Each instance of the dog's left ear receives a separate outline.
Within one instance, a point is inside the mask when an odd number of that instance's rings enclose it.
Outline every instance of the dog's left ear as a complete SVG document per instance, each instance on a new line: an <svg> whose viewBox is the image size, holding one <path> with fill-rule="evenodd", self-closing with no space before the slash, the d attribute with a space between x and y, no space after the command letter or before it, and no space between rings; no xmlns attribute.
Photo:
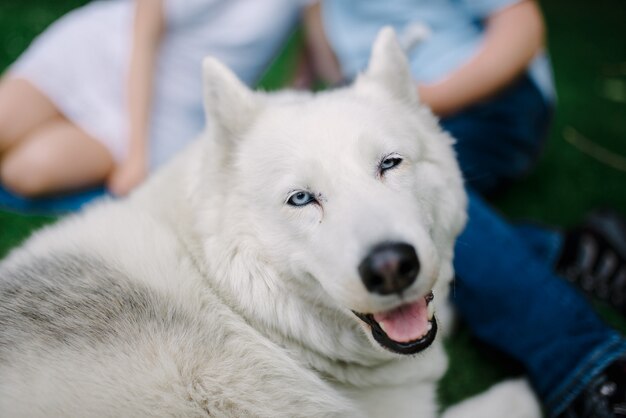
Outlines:
<svg viewBox="0 0 626 418"><path fill-rule="evenodd" d="M370 60L366 71L361 75L357 81L357 87L361 84L374 83L382 87L398 99L414 103L418 103L417 87L412 77L406 56L398 41L394 30L390 27L384 27L380 31L373 45Z"/></svg>
<svg viewBox="0 0 626 418"><path fill-rule="evenodd" d="M216 129L216 140L221 141L230 141L237 138L250 127L260 109L260 105L258 99L252 91L238 79L234 73L218 60L212 57L206 57L203 62L203 74L204 106L208 124L213 124Z"/></svg>

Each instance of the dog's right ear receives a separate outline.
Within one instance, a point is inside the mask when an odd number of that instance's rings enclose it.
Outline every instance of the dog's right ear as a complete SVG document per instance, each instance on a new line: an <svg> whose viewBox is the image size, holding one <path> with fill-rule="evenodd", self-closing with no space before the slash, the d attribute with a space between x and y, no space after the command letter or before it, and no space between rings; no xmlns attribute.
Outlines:
<svg viewBox="0 0 626 418"><path fill-rule="evenodd" d="M417 89L412 77L406 56L397 38L394 30L390 27L384 27L379 32L373 45L370 60L366 70L357 80L357 88L373 84L382 87L393 96L398 99L412 103L418 103Z"/></svg>
<svg viewBox="0 0 626 418"><path fill-rule="evenodd" d="M203 88L205 112L208 124L212 124L216 130L218 140L235 140L250 127L260 109L260 105L256 96L247 86L240 81L234 73L218 60L212 57L206 57L203 62Z"/></svg>

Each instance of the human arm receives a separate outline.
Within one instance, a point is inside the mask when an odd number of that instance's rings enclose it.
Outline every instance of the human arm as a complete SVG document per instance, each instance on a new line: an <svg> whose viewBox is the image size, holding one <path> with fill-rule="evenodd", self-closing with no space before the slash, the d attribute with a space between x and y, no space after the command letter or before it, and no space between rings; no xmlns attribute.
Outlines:
<svg viewBox="0 0 626 418"><path fill-rule="evenodd" d="M338 84L344 79L337 59L326 37L321 19L321 1L308 6L304 12L303 18L306 41L306 47L310 60L310 65L316 77L325 83L332 85Z"/></svg>
<svg viewBox="0 0 626 418"><path fill-rule="evenodd" d="M127 97L129 125L129 144L127 157L115 167L108 180L107 186L112 193L118 195L125 195L133 188L142 182L147 175L148 169L148 138L149 120L153 90L154 68L160 40L165 28L164 9L163 0L136 0L130 63L126 89Z"/></svg>
<svg viewBox="0 0 626 418"><path fill-rule="evenodd" d="M483 44L477 54L466 63L441 81L431 84L420 84L417 88L422 101L431 107L434 113L443 116L455 113L470 105L492 96L512 82L524 72L534 57L543 47L545 30L540 10L533 0L523 0L488 17L485 23L486 27Z"/></svg>
<svg viewBox="0 0 626 418"><path fill-rule="evenodd" d="M523 0L518 3L505 8L488 17L485 23L486 27L484 41L478 53L465 64L442 80L431 84L418 84L417 88L421 101L430 106L435 113L441 116L450 115L468 106L493 95L508 85L523 72L543 45L545 31L541 12L533 0ZM309 47L313 57L317 74L323 80L332 84L341 79L341 68L324 33L319 4L308 9L304 19Z"/></svg>

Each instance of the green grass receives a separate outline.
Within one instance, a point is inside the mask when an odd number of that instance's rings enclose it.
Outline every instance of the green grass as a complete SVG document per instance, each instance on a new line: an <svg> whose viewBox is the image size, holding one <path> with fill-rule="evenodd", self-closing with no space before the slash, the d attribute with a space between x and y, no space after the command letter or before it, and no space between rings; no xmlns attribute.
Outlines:
<svg viewBox="0 0 626 418"><path fill-rule="evenodd" d="M616 170L591 158L563 140L563 129L569 125L598 144L622 156L626 156L626 103L612 101L604 96L602 88L608 77L615 78L626 86L626 27L623 23L626 19L626 8L621 0L600 0L591 4L584 1L543 1L549 31L549 47L553 63L559 100L555 121L545 154L534 173L497 202L508 215L543 220L552 224L567 225L576 221L590 208L600 205L611 205L626 213L626 172Z"/></svg>
<svg viewBox="0 0 626 418"><path fill-rule="evenodd" d="M542 2L549 31L549 47L555 72L559 103L551 135L544 155L533 173L494 202L506 214L513 219L533 219L561 226L573 225L588 209L601 205L610 205L626 213L626 172L617 170L593 159L564 140L563 132L566 127L572 127L596 143L619 155L626 156L626 103L610 99L606 94L607 80L615 85L610 95L619 97L619 86L626 90L626 9L622 0L598 0L592 3L582 0L546 0ZM482 390L498 380L520 370L499 354L473 340L466 329L460 329L447 344L451 359L451 367L441 390L441 399L447 404ZM85 2L81 0L4 0L0 5L0 71L8 66L28 44L32 38L58 16ZM29 217L0 212L0 257L36 229L53 219L45 217ZM265 89L279 88L294 66L296 49L301 41L301 34L295 34L285 51L260 83ZM605 307L599 306L605 318L624 331L624 321Z"/></svg>

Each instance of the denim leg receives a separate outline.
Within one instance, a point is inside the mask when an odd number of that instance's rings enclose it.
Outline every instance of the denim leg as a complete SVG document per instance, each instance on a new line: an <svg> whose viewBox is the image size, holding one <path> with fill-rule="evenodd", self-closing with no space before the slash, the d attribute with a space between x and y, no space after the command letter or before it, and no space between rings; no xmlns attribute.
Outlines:
<svg viewBox="0 0 626 418"><path fill-rule="evenodd" d="M495 192L530 169L539 153L549 125L551 110L527 76L523 77L497 97L472 107L457 115L442 120L442 126L457 139L456 152L469 189L469 224L457 242L455 265L457 276L454 298L458 311L478 337L508 354L524 364L536 389L553 415L559 414L589 382L614 359L626 352L626 343L620 335L602 322L583 296L567 282L553 274L552 269L559 250L561 238L558 233L527 225L515 227L508 224L487 205L476 192L486 194Z"/></svg>
<svg viewBox="0 0 626 418"><path fill-rule="evenodd" d="M554 267L559 257L563 240L563 235L560 230L545 227L540 225L528 223L517 223L513 225L518 235L534 252L545 263L550 267Z"/></svg>
<svg viewBox="0 0 626 418"><path fill-rule="evenodd" d="M537 88L528 77L524 76L499 95L488 101L477 104L455 115L445 118L440 121L443 128L457 140L455 147L460 165L467 184L476 190L484 194L496 193L513 181L528 173L537 161L546 138L552 114L551 105L546 102Z"/></svg>
<svg viewBox="0 0 626 418"><path fill-rule="evenodd" d="M520 238L515 229L498 216L475 192L469 189L469 224L456 245L455 266L458 278L455 284L454 302L460 314L479 338L495 346L524 364L536 389L554 415L561 411L599 371L618 356L626 351L626 343L620 335L602 322L584 297L565 281L555 276L550 267Z"/></svg>

